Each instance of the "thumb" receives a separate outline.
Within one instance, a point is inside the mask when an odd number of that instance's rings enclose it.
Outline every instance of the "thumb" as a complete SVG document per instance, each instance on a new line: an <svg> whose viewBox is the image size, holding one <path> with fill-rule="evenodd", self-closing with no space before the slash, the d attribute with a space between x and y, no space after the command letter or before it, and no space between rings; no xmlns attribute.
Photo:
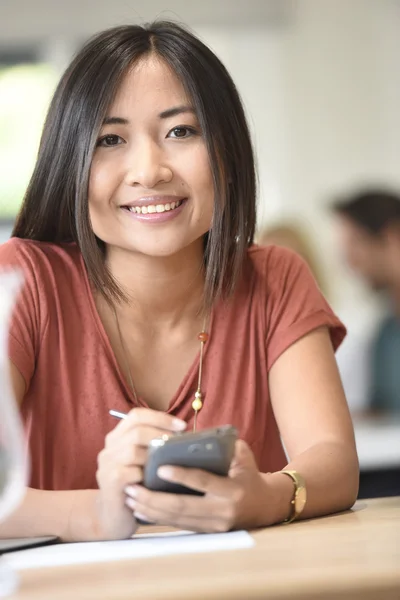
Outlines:
<svg viewBox="0 0 400 600"><path fill-rule="evenodd" d="M258 468L253 454L250 448L247 443L243 440L237 440L235 446L235 452L234 457L231 464L229 475L232 477L236 476L240 472L244 470L258 470Z"/></svg>

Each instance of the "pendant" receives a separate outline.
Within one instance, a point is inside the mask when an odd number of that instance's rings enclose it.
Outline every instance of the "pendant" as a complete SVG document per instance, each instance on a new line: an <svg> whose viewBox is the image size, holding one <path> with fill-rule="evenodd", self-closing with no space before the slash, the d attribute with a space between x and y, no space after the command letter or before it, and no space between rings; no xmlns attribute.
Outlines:
<svg viewBox="0 0 400 600"><path fill-rule="evenodd" d="M195 398L192 403L192 409L197 412L200 411L203 405L202 399L202 395L200 391L196 391L195 396Z"/></svg>

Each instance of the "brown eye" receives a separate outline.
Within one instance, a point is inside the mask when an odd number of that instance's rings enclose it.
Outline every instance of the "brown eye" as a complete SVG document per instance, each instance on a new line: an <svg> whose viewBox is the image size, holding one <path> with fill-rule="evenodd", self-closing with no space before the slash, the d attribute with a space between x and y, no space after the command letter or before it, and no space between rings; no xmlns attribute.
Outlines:
<svg viewBox="0 0 400 600"><path fill-rule="evenodd" d="M167 137L176 138L182 139L190 137L193 135L195 135L196 131L192 128L185 126L179 126L174 128L169 132Z"/></svg>
<svg viewBox="0 0 400 600"><path fill-rule="evenodd" d="M122 143L122 138L119 136L111 134L108 134L99 139L97 143L97 146L108 147L110 147L118 145Z"/></svg>

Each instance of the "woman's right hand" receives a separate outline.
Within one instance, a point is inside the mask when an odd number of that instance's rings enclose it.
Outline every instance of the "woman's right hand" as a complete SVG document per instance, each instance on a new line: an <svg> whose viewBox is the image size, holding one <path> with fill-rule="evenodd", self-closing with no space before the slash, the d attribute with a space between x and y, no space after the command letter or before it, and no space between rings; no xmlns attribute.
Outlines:
<svg viewBox="0 0 400 600"><path fill-rule="evenodd" d="M99 488L96 510L96 529L95 538L100 539L122 539L130 537L136 531L137 523L132 515L132 511L125 504L125 487L129 485L142 482L143 478L143 468L147 459L148 447L151 440L158 437L184 431L186 427L186 423L167 414L159 411L143 408L135 408L106 436L104 449L98 454L98 466L96 477Z"/></svg>

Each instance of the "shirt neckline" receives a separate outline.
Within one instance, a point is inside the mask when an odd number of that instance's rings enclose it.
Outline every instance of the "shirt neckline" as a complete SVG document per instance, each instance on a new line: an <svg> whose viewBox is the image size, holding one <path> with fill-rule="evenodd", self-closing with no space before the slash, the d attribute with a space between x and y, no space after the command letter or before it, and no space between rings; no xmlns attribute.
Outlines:
<svg viewBox="0 0 400 600"><path fill-rule="evenodd" d="M100 316L96 305L92 288L86 266L81 252L79 252L80 256L80 264L82 269L90 310L97 329L104 347L123 386L126 397L133 408L136 406L136 401L133 393L119 364ZM200 358L200 348L192 363L171 399L165 412L172 413L183 403L194 384L198 373ZM204 347L203 354L203 365L202 386L203 389L205 379L206 371L205 365L209 347L212 342L212 336L214 321L214 315L215 309L213 309L210 316L208 330L209 338ZM143 398L137 397L141 407L150 408ZM204 395L204 389L201 391Z"/></svg>

